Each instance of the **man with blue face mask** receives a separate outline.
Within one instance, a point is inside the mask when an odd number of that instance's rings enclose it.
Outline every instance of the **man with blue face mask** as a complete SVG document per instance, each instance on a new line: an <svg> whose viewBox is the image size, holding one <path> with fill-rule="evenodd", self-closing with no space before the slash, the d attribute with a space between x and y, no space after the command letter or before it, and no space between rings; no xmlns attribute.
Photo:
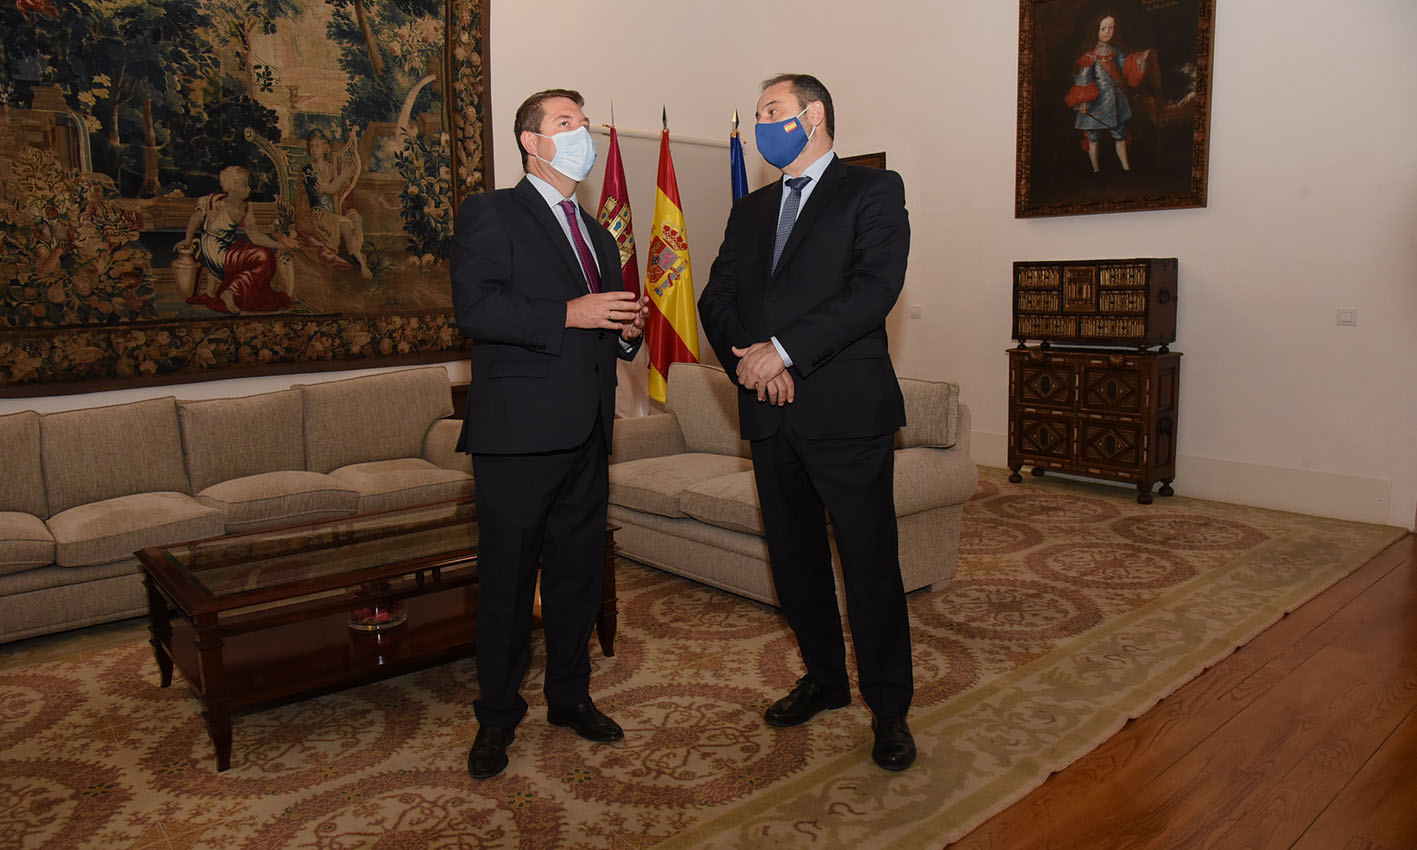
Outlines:
<svg viewBox="0 0 1417 850"><path fill-rule="evenodd" d="M458 327L471 341L471 376L459 449L473 455L479 537L476 654L480 695L473 705L480 725L468 759L469 774L480 779L497 775L508 765L507 750L528 707L518 692L530 658L531 615L538 571L547 655L545 684L548 723L569 728L588 740L607 743L623 738L622 728L596 708L589 694L589 639L600 608L608 493L608 457L613 423L617 356L631 360L640 346L648 300L623 291L618 245L601 224L575 201L575 190L594 165L596 154L579 93L556 88L531 95L516 112L515 128L526 176L513 188L472 196L463 203L456 223L451 285Z"/></svg>
<svg viewBox="0 0 1417 850"><path fill-rule="evenodd" d="M917 754L905 717L913 694L910 634L899 560L893 493L893 435L905 422L903 400L891 361L884 322L903 286L909 246L909 228L902 180L895 172L845 165L833 154L834 110L830 94L815 76L783 75L765 81L757 106L756 140L759 151L783 176L735 203L699 306L702 325L720 361L738 385L740 430L751 447L776 594L796 637L807 672L790 692L765 712L771 726L794 726L850 702L850 687L827 528L828 515L839 551L862 696L873 714L873 758L883 769L904 770Z"/></svg>

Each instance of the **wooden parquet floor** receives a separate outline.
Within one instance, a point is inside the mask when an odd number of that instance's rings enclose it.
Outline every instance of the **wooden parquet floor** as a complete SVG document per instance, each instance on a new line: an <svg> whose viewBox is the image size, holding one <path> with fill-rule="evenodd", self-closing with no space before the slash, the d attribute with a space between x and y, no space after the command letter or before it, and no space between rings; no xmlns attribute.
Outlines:
<svg viewBox="0 0 1417 850"><path fill-rule="evenodd" d="M1131 723L1104 744L948 848L958 850L1417 850L1417 536L1410 533L1338 584L1280 622Z"/></svg>

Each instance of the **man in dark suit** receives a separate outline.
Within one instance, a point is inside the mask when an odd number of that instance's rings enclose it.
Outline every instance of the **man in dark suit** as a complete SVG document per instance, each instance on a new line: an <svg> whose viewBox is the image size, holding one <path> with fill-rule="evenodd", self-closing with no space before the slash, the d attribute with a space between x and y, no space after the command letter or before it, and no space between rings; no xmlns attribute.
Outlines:
<svg viewBox="0 0 1417 850"><path fill-rule="evenodd" d="M595 707L589 695L589 640L601 601L608 490L608 456L613 422L617 356L632 359L641 341L648 301L623 290L618 247L604 227L574 201L575 189L593 167L595 150L579 93L557 89L532 94L517 111L514 127L527 176L513 188L468 197L459 213L452 267L452 296L459 329L473 341L467 408L458 448L473 455L479 533L477 663L480 694L474 705L480 727L467 761L470 774L481 779L497 775L508 763L506 751L528 706L518 692L530 657L530 620L538 570L547 654L545 689L550 724L569 727L588 740L607 742L623 738L621 727Z"/></svg>
<svg viewBox="0 0 1417 850"><path fill-rule="evenodd" d="M770 726L794 726L822 711L849 704L850 689L826 523L829 514L841 561L862 696L874 715L874 760L885 769L903 770L915 760L915 746L905 718L914 691L907 607L899 566L893 491L893 438L905 421L903 400L889 354L884 322L903 285L910 242L902 180L893 172L845 165L833 154L834 114L831 96L816 77L786 74L766 81L757 105L757 148L784 177L736 202L699 306L702 323L720 361L739 384L740 433L750 442L776 592L802 652L806 675L764 715Z"/></svg>

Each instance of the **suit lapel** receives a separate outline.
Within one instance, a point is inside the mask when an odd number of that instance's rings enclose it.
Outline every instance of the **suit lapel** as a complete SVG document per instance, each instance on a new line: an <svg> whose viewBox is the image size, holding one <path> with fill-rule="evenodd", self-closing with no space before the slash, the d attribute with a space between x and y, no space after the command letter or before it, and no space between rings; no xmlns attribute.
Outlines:
<svg viewBox="0 0 1417 850"><path fill-rule="evenodd" d="M776 266L779 273L788 263L790 258L812 228L821 211L829 205L833 196L837 193L843 184L845 175L845 166L838 157L833 157L823 174L819 183L813 190L805 205L801 208ZM772 232L776 233L776 222Z"/></svg>
<svg viewBox="0 0 1417 850"><path fill-rule="evenodd" d="M586 289L585 279L578 259L575 255L570 243L551 209L535 186L524 177L515 188L516 196L540 226L561 257L571 278L566 279L568 283L577 287L578 291L583 294Z"/></svg>

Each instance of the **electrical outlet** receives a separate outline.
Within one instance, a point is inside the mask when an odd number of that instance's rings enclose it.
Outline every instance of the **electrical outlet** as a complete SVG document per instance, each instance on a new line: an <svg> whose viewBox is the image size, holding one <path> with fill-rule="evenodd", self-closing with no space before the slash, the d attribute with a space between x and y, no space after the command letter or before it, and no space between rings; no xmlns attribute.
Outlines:
<svg viewBox="0 0 1417 850"><path fill-rule="evenodd" d="M918 305L912 305L910 309L910 317L913 319L921 318L922 314L922 308Z"/></svg>
<svg viewBox="0 0 1417 850"><path fill-rule="evenodd" d="M1342 308L1337 310L1336 317L1336 325L1341 326L1357 326L1357 309L1344 309Z"/></svg>

